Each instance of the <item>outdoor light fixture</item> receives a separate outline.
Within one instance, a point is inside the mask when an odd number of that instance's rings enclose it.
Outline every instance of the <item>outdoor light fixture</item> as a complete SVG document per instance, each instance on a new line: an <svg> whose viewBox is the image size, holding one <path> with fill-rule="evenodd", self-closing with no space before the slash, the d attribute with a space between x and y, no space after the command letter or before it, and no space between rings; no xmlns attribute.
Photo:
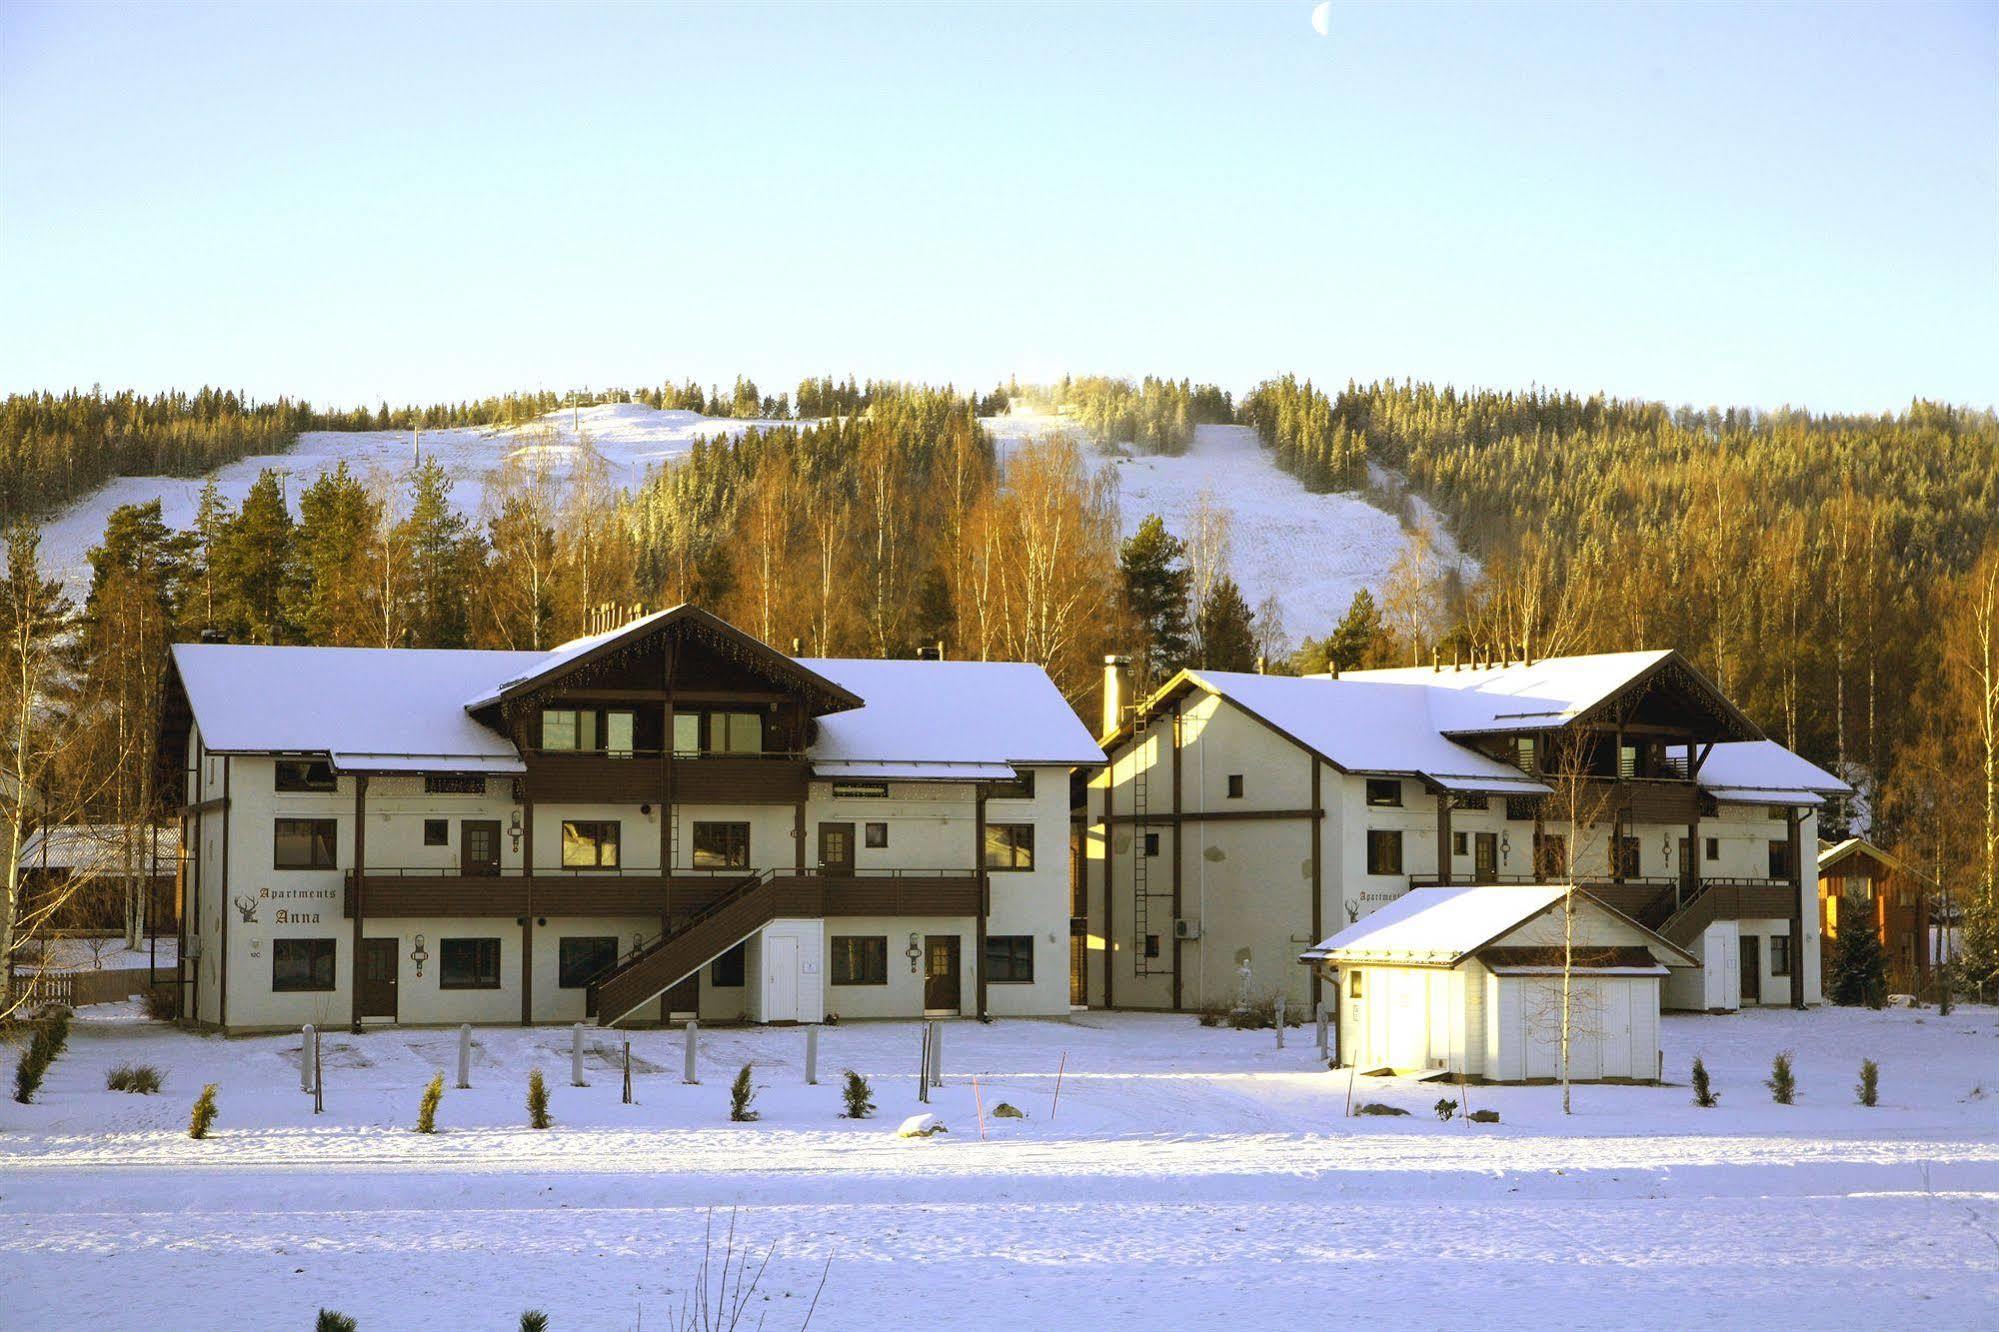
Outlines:
<svg viewBox="0 0 1999 1332"><path fill-rule="evenodd" d="M912 974L917 972L922 953L919 934L912 932L909 936L909 942L906 952Z"/></svg>
<svg viewBox="0 0 1999 1332"><path fill-rule="evenodd" d="M1499 848L1502 864L1507 863L1510 856L1510 836L1506 829L1502 829L1499 844Z"/></svg>
<svg viewBox="0 0 1999 1332"><path fill-rule="evenodd" d="M518 852L521 848L522 834L522 816L519 808L514 808L510 818L509 831L514 851Z"/></svg>
<svg viewBox="0 0 1999 1332"><path fill-rule="evenodd" d="M424 966L429 957L425 942L424 934L417 934L414 938L414 944L410 957L415 967L415 974L418 979L422 978Z"/></svg>
<svg viewBox="0 0 1999 1332"><path fill-rule="evenodd" d="M1672 848L1670 834L1662 834L1662 855L1665 863L1670 864L1672 857Z"/></svg>

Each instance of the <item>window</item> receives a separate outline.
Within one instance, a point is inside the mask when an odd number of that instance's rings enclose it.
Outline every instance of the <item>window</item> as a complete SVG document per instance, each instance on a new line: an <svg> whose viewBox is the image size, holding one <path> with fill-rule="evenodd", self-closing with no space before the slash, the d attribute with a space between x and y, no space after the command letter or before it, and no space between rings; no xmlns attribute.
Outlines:
<svg viewBox="0 0 1999 1332"><path fill-rule="evenodd" d="M424 790L427 795L449 794L454 795L486 795L486 778L474 776L428 775L424 779Z"/></svg>
<svg viewBox="0 0 1999 1332"><path fill-rule="evenodd" d="M1619 777L1628 780L1638 777L1640 748L1636 745L1626 744L1619 747Z"/></svg>
<svg viewBox="0 0 1999 1332"><path fill-rule="evenodd" d="M558 973L558 988L584 988L595 977L616 964L619 951L617 936L580 936L559 938Z"/></svg>
<svg viewBox="0 0 1999 1332"><path fill-rule="evenodd" d="M587 709L544 709L541 715L542 732L541 747L545 750L591 752L603 752L616 756L629 757L633 752L635 716L631 711Z"/></svg>
<svg viewBox="0 0 1999 1332"><path fill-rule="evenodd" d="M701 749L701 714L676 712L673 717L673 756L686 758L697 757Z"/></svg>
<svg viewBox="0 0 1999 1332"><path fill-rule="evenodd" d="M1034 939L1032 935L1007 936L989 935L986 941L985 960L987 981L995 983L1028 983L1034 980L1033 949Z"/></svg>
<svg viewBox="0 0 1999 1332"><path fill-rule="evenodd" d="M1144 956L1149 959L1158 958L1160 954L1160 936L1155 933L1144 936L1143 946Z"/></svg>
<svg viewBox="0 0 1999 1332"><path fill-rule="evenodd" d="M1157 857L1160 852L1160 834L1153 832L1143 834L1143 854L1147 857Z"/></svg>
<svg viewBox="0 0 1999 1332"><path fill-rule="evenodd" d="M300 761L281 760L276 763L275 789L279 792L331 792L337 790L337 781L329 763L323 761L311 760Z"/></svg>
<svg viewBox="0 0 1999 1332"><path fill-rule="evenodd" d="M1242 798L1244 794L1244 776L1240 774L1230 774L1227 778L1227 798Z"/></svg>
<svg viewBox="0 0 1999 1332"><path fill-rule="evenodd" d="M741 822L696 822L693 826L693 867L698 868L747 868L750 863L749 842L750 824Z"/></svg>
<svg viewBox="0 0 1999 1332"><path fill-rule="evenodd" d="M446 990L475 989L498 989L500 985L500 940L496 938L446 939L440 941L439 986Z"/></svg>
<svg viewBox="0 0 1999 1332"><path fill-rule="evenodd" d="M1633 879L1641 877L1641 847L1639 838L1633 836L1619 837L1616 843L1616 877L1623 879Z"/></svg>
<svg viewBox="0 0 1999 1332"><path fill-rule="evenodd" d="M428 847L449 846L449 822L445 819L424 819L423 824L423 845Z"/></svg>
<svg viewBox="0 0 1999 1332"><path fill-rule="evenodd" d="M1768 843L1768 877L1773 880L1786 881L1792 876L1790 845L1788 840L1771 839Z"/></svg>
<svg viewBox="0 0 1999 1332"><path fill-rule="evenodd" d="M280 819L275 820L274 841L274 869L330 869L336 866L337 821L333 819Z"/></svg>
<svg viewBox="0 0 1999 1332"><path fill-rule="evenodd" d="M705 754L758 754L764 751L764 717L759 712L678 712L674 715L673 746L676 757L695 758Z"/></svg>
<svg viewBox="0 0 1999 1332"><path fill-rule="evenodd" d="M273 962L272 991L279 992L328 991L335 989L336 960L336 940L329 938L281 939L273 940Z"/></svg>
<svg viewBox="0 0 1999 1332"><path fill-rule="evenodd" d="M831 954L830 982L835 985L885 985L887 981L887 940L885 936L832 936L830 940Z"/></svg>
<svg viewBox="0 0 1999 1332"><path fill-rule="evenodd" d="M1032 870L1034 860L1034 826L1030 824L988 823L985 829L985 866L988 870L1015 871Z"/></svg>
<svg viewBox="0 0 1999 1332"><path fill-rule="evenodd" d="M740 988L745 984L746 970L746 944L741 943L715 958L711 966L710 975L710 985L722 988Z"/></svg>
<svg viewBox="0 0 1999 1332"><path fill-rule="evenodd" d="M865 846L872 849L879 849L888 847L888 824L884 822L870 822L865 824Z"/></svg>
<svg viewBox="0 0 1999 1332"><path fill-rule="evenodd" d="M1367 779L1366 784L1366 804L1375 807L1400 807L1402 803L1402 783L1395 779Z"/></svg>
<svg viewBox="0 0 1999 1332"><path fill-rule="evenodd" d="M1461 856L1468 853L1469 845L1469 834L1462 832L1453 832L1452 837L1452 851L1454 855Z"/></svg>
<svg viewBox="0 0 1999 1332"><path fill-rule="evenodd" d="M633 713L622 711L609 711L604 714L603 732L605 740L604 749L610 755L621 757L630 757L634 747L635 719Z"/></svg>
<svg viewBox="0 0 1999 1332"><path fill-rule="evenodd" d="M1771 971L1772 976L1787 976L1791 975L1790 937L1786 935L1770 935L1769 940Z"/></svg>
<svg viewBox="0 0 1999 1332"><path fill-rule="evenodd" d="M564 820L561 827L561 843L562 865L566 868L613 868L619 865L620 824L615 821L580 821Z"/></svg>
<svg viewBox="0 0 1999 1332"><path fill-rule="evenodd" d="M1018 770L1015 780L990 783L987 796L994 799L1032 799L1035 794L1035 772L1031 769Z"/></svg>
<svg viewBox="0 0 1999 1332"><path fill-rule="evenodd" d="M1367 833L1366 851L1367 859L1367 874L1399 874L1403 872L1402 845L1403 839L1401 831L1370 829Z"/></svg>
<svg viewBox="0 0 1999 1332"><path fill-rule="evenodd" d="M1348 972L1348 994L1350 999L1359 999L1363 997L1363 988L1362 973L1358 968Z"/></svg>
<svg viewBox="0 0 1999 1332"><path fill-rule="evenodd" d="M1719 861L1719 839L1715 837L1706 837L1704 853L1706 861Z"/></svg>
<svg viewBox="0 0 1999 1332"><path fill-rule="evenodd" d="M1534 738L1530 736L1516 736L1513 743L1513 759L1515 764L1522 773L1533 774L1535 770L1535 745Z"/></svg>

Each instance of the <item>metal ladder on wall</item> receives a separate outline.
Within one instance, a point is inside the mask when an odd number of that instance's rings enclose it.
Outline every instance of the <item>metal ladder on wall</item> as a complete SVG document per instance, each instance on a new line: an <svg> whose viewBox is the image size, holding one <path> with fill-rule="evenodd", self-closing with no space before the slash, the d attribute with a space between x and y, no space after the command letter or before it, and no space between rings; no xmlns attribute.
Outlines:
<svg viewBox="0 0 1999 1332"><path fill-rule="evenodd" d="M1150 857L1147 853L1149 798L1149 775L1153 764L1135 765L1132 785L1133 801L1133 880L1134 898L1133 921L1135 973L1139 975L1171 973L1170 940L1163 938L1155 956L1146 946L1150 937L1160 933L1152 924L1152 900L1160 895L1169 898L1166 908L1170 918L1170 893L1156 894L1150 889L1149 868ZM1134 716L1134 734L1142 740L1133 750L1135 759L1144 751L1143 742L1151 720L1142 710ZM1169 917L1165 934L1171 935L1171 921Z"/></svg>

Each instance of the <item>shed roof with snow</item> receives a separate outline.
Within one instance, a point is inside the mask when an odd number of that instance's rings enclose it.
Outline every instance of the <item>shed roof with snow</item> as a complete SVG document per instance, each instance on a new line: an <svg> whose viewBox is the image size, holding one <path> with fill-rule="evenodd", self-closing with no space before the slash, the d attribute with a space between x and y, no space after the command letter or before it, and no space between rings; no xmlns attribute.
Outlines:
<svg viewBox="0 0 1999 1332"><path fill-rule="evenodd" d="M1477 955L1501 970L1560 970L1560 956L1549 957L1542 942L1509 946L1507 940L1535 919L1560 908L1569 889L1561 885L1478 885L1414 888L1299 955L1302 962L1452 968ZM1594 948L1578 963L1593 971L1699 966L1691 954L1585 892L1576 889L1577 911L1617 925L1628 940ZM1640 958L1631 949L1644 950Z"/></svg>

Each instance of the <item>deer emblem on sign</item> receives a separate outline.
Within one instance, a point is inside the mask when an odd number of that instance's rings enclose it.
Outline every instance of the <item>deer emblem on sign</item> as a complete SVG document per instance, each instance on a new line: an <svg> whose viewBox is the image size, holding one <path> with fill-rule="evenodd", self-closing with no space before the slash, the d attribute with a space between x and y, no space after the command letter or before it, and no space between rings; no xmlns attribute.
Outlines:
<svg viewBox="0 0 1999 1332"><path fill-rule="evenodd" d="M258 906L256 899L238 896L233 900L241 915L244 924L256 923L256 914Z"/></svg>

